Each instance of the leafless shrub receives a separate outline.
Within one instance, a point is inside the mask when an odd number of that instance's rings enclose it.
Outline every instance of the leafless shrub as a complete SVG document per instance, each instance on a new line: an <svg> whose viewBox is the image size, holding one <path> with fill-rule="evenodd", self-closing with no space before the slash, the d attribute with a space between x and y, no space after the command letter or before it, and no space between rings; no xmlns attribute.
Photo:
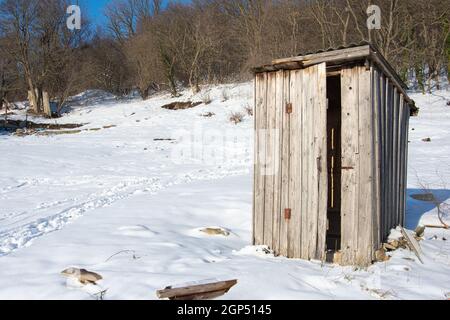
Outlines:
<svg viewBox="0 0 450 320"><path fill-rule="evenodd" d="M239 112L233 112L229 118L230 122L232 122L237 125L237 124L241 123L244 119L244 114Z"/></svg>
<svg viewBox="0 0 450 320"><path fill-rule="evenodd" d="M202 114L202 118L203 117L209 118L215 116L215 113L211 112L206 112L208 113Z"/></svg>
<svg viewBox="0 0 450 320"><path fill-rule="evenodd" d="M248 116L252 116L254 115L254 111L252 106L248 104L244 107L245 112Z"/></svg>
<svg viewBox="0 0 450 320"><path fill-rule="evenodd" d="M83 28L78 32L66 32L66 0L0 0L0 98L7 92L9 100L25 99L29 90L33 108L37 113L41 110L40 93L45 91L62 106L67 96L89 89L102 89L121 96L136 88L144 99L156 91L167 90L175 97L179 96L178 90L182 85L191 87L193 93L197 93L203 84L245 81L253 77L248 71L253 67L267 63L274 59L368 40L375 44L404 80L413 75L423 92L440 88L440 75L444 69L448 74L449 36L448 18L450 10L450 2L438 0L416 1L376 1L381 8L384 17L381 30L366 29L368 0L325 0L303 1L281 0L247 0L175 2L168 6L162 6L162 0L113 0L105 8L108 32L90 32L92 28ZM231 98L225 88L221 97L224 102Z"/></svg>

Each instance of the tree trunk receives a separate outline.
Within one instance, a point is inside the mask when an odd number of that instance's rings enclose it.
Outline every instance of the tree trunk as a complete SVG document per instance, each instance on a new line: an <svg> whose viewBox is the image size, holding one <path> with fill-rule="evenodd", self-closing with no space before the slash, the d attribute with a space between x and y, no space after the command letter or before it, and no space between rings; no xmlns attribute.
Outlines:
<svg viewBox="0 0 450 320"><path fill-rule="evenodd" d="M30 104L30 108L33 113L39 113L38 103L35 90L29 90L28 93L28 99Z"/></svg>
<svg viewBox="0 0 450 320"><path fill-rule="evenodd" d="M149 96L149 87L143 89L139 88L139 93L141 97L143 100L147 100Z"/></svg>
<svg viewBox="0 0 450 320"><path fill-rule="evenodd" d="M193 94L198 94L196 93L200 92L200 88L198 82L199 81L193 80L191 77L189 80L189 85L191 89Z"/></svg>
<svg viewBox="0 0 450 320"><path fill-rule="evenodd" d="M42 93L43 107L44 114L50 118L52 117L52 113L50 105L50 101L48 92L45 91Z"/></svg>
<svg viewBox="0 0 450 320"><path fill-rule="evenodd" d="M167 76L169 83L169 88L172 96L174 97L178 96L178 92L176 86L174 77L173 70L170 70L167 75Z"/></svg>
<svg viewBox="0 0 450 320"><path fill-rule="evenodd" d="M418 84L419 87L423 95L424 93L425 95L425 91L424 74L423 67L419 65L415 67L415 74Z"/></svg>

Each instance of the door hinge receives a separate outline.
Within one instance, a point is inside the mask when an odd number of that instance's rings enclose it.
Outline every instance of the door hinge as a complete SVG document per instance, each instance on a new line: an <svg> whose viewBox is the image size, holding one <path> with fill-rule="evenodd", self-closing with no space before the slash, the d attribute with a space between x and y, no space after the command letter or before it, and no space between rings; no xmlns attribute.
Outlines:
<svg viewBox="0 0 450 320"><path fill-rule="evenodd" d="M292 103L287 103L286 106L286 112L287 114L291 114L293 111L293 107Z"/></svg>
<svg viewBox="0 0 450 320"><path fill-rule="evenodd" d="M291 218L291 214L292 210L290 208L286 208L284 212L285 220L290 220Z"/></svg>

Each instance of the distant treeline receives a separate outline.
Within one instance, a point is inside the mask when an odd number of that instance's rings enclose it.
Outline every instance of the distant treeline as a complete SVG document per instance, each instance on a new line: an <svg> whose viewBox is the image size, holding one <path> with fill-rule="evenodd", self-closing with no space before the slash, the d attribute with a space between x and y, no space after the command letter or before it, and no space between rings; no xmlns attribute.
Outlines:
<svg viewBox="0 0 450 320"><path fill-rule="evenodd" d="M420 88L425 91L439 85L439 74L449 71L450 41L450 1L431 0L195 0L188 3L171 2L163 8L161 0L112 0L104 10L109 20L106 28L96 30L84 19L80 30L70 31L66 25L66 9L70 2L66 0L0 0L0 98L10 99L25 98L30 91L38 101L43 90L62 105L70 95L88 89L102 89L121 96L137 89L144 100L153 92L167 90L176 96L181 86L188 86L197 92L202 84L245 80L250 78L249 68L268 62L274 58L296 55L300 53L366 41L373 42L404 79L414 74ZM381 30L367 29L367 8L374 4L381 8Z"/></svg>

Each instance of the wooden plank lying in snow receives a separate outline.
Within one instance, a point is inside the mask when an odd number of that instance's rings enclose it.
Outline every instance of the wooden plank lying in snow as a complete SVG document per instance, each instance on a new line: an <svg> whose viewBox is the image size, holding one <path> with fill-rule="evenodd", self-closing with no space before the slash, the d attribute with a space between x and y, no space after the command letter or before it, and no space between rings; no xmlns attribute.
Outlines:
<svg viewBox="0 0 450 320"><path fill-rule="evenodd" d="M228 280L219 282L187 286L183 287L174 288L170 287L160 290L156 292L157 296L159 299L182 300L196 300L211 299L227 293L231 288L237 284L237 280Z"/></svg>
<svg viewBox="0 0 450 320"><path fill-rule="evenodd" d="M403 236L411 250L415 253L419 260L422 264L424 263L421 257L422 252L420 246L420 245L414 237L410 236L410 235L402 226L401 228L401 232Z"/></svg>

